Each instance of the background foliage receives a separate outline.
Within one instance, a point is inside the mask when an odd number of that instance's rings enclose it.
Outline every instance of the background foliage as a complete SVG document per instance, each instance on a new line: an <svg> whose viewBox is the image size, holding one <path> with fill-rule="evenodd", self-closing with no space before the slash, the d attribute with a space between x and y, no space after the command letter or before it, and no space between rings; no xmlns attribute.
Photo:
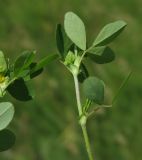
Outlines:
<svg viewBox="0 0 142 160"><path fill-rule="evenodd" d="M101 28L108 23L120 19L124 20L129 24L125 31L111 46L116 53L116 60L110 64L101 65L95 65L93 62L88 64L91 70L90 75L96 74L104 80L108 87L108 95L111 97L118 88L121 82L131 68L133 71L133 75L113 108L105 110L101 110L95 118L89 123L89 134L91 137L91 142L98 160L141 160L142 156L141 148L142 146L142 129L141 125L142 117L141 99L142 95L142 78L141 69L142 65L141 58L142 41L141 30L142 25L141 18L142 11L141 8L142 2L139 0L131 0L127 1L121 0L95 0L79 0L75 1L69 0L29 0L14 0L0 0L0 49L4 51L7 56L12 59L26 49L36 49L38 52L37 57L40 58L52 53L57 53L55 46L55 30L57 22L63 22L65 12L72 10L82 18L88 28L87 32L89 39L93 40ZM46 68L44 73L34 81L36 88L36 96L35 100L27 103L17 102L9 96L5 97L5 100L11 99L16 107L16 114L13 122L10 126L15 132L17 136L16 145L10 150L0 154L0 159L5 160L67 160L86 160L87 156L82 140L79 125L77 125L77 111L74 93L74 89L71 75L67 71L59 62L54 62Z"/></svg>

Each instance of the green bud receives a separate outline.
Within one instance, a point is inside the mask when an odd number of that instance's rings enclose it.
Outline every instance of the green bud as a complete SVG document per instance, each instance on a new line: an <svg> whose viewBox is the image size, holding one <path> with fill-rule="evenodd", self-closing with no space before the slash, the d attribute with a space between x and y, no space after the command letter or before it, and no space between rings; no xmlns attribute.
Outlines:
<svg viewBox="0 0 142 160"><path fill-rule="evenodd" d="M69 51L65 59L65 60L64 64L67 65L69 65L74 64L75 58L75 54L71 51Z"/></svg>
<svg viewBox="0 0 142 160"><path fill-rule="evenodd" d="M78 75L79 71L79 67L80 57L75 55L72 51L69 51L65 59L64 64L70 71L73 75Z"/></svg>
<svg viewBox="0 0 142 160"><path fill-rule="evenodd" d="M4 55L2 51L0 51L0 73L2 73L6 71L7 69L7 65Z"/></svg>

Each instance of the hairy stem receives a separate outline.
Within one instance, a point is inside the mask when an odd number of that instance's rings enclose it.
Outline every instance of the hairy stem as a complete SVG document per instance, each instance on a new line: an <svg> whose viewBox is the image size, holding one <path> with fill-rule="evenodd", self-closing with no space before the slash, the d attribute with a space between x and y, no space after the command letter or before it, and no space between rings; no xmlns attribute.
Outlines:
<svg viewBox="0 0 142 160"><path fill-rule="evenodd" d="M86 126L86 122L85 124L80 123L82 130L85 143L86 148L88 155L89 160L94 160L93 157L91 150L91 148L88 135ZM77 105L79 113L79 117L81 117L83 113L82 105L81 104L80 93L79 84L77 76L74 76L74 80L75 86L76 95Z"/></svg>

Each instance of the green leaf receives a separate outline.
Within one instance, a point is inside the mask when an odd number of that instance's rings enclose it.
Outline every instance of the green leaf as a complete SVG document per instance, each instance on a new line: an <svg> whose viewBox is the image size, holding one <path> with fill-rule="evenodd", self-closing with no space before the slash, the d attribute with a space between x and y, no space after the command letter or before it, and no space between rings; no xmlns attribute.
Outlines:
<svg viewBox="0 0 142 160"><path fill-rule="evenodd" d="M127 25L125 21L119 20L117 21L116 21L112 23L107 24L101 31L95 40L93 44L93 46L103 46L108 44L114 40L123 30L126 26Z"/></svg>
<svg viewBox="0 0 142 160"><path fill-rule="evenodd" d="M8 126L12 119L14 114L14 107L12 103L8 102L4 102L0 103L0 130L2 130Z"/></svg>
<svg viewBox="0 0 142 160"><path fill-rule="evenodd" d="M33 84L29 81L25 82L22 78L20 79L18 79L14 81L14 82L9 85L7 89L8 91L11 95L12 96L18 100L23 101L28 101L33 99L35 95L34 92L32 85Z"/></svg>
<svg viewBox="0 0 142 160"><path fill-rule="evenodd" d="M56 41L57 47L62 59L64 60L67 53L69 49L72 44L72 43L68 37L67 37L63 28L61 25L62 24L57 24L56 31Z"/></svg>
<svg viewBox="0 0 142 160"><path fill-rule="evenodd" d="M67 12L65 15L64 25L65 31L67 35L72 41L73 43L81 49L84 50L86 49L86 33L84 24L80 18L75 14L72 12Z"/></svg>
<svg viewBox="0 0 142 160"><path fill-rule="evenodd" d="M24 51L16 60L14 64L14 76L18 77L22 77L23 73L23 70L28 68L29 66L32 62L35 56L35 52L31 51Z"/></svg>
<svg viewBox="0 0 142 160"><path fill-rule="evenodd" d="M43 69L45 66L53 61L58 58L58 55L56 54L52 55L50 55L44 58L39 62L35 65L36 66L32 68L31 73L32 75L35 71L36 72L39 70Z"/></svg>
<svg viewBox="0 0 142 160"><path fill-rule="evenodd" d="M15 143L16 138L14 134L14 133L7 129L0 131L0 152L6 151L7 150L11 148Z"/></svg>
<svg viewBox="0 0 142 160"><path fill-rule="evenodd" d="M80 67L80 73L78 75L78 79L80 83L83 83L85 79L89 77L89 74L87 69L85 65L82 63Z"/></svg>
<svg viewBox="0 0 142 160"><path fill-rule="evenodd" d="M34 71L34 69L37 65L36 61L34 64L33 62L30 66L30 71L31 69L30 73L26 78L28 77L28 81L29 80L36 77L42 73L43 72L43 68L42 68L38 70Z"/></svg>
<svg viewBox="0 0 142 160"><path fill-rule="evenodd" d="M62 57L64 57L64 38L63 40L64 36L63 38L63 32L61 24L57 24L56 31L56 41L57 47L59 51L60 52Z"/></svg>
<svg viewBox="0 0 142 160"><path fill-rule="evenodd" d="M89 50L89 54L88 52L87 54L91 60L99 64L103 64L112 62L115 58L115 55L111 48L104 46L100 47L94 47L93 49Z"/></svg>
<svg viewBox="0 0 142 160"><path fill-rule="evenodd" d="M83 84L83 90L84 94L86 97L87 98L92 101L93 101L98 104L100 105L103 104L104 100L104 82L96 77L90 77L86 79Z"/></svg>
<svg viewBox="0 0 142 160"><path fill-rule="evenodd" d="M7 69L7 65L4 55L2 51L0 51L0 73L5 72Z"/></svg>

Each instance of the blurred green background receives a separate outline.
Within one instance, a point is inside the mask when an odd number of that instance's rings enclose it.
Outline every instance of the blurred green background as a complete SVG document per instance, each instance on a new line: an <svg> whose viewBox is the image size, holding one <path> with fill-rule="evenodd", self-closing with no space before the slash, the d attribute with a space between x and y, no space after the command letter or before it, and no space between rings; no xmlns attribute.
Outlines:
<svg viewBox="0 0 142 160"><path fill-rule="evenodd" d="M86 65L89 67L91 75L96 75L103 79L107 85L108 94L111 98L115 93L123 80L130 70L133 70L133 74L127 85L124 89L117 102L111 109L101 110L96 117L92 119L88 125L88 129L92 147L97 160L142 160L142 104L141 100L142 94L142 38L141 34L142 30L142 1L140 0L77 0L4 0L0 0L0 49L4 51L7 57L11 58L11 61L25 49L38 50L37 59L41 58L48 54L57 53L55 38L55 33L56 23L63 22L64 14L68 11L73 11L83 19L86 25L88 38L90 43L105 24L122 18L129 24L123 33L111 46L116 53L116 60L110 64L98 65L90 62ZM26 103L18 102L9 96L6 97L6 100L11 100L15 105L16 111L14 120L10 126L17 135L17 140L15 146L10 150L0 154L0 160L87 160L87 155L84 146L81 131L77 122L78 120L73 81L71 76L65 68L58 62L52 62L45 70L41 76L34 80L36 91L36 98L32 101Z"/></svg>

